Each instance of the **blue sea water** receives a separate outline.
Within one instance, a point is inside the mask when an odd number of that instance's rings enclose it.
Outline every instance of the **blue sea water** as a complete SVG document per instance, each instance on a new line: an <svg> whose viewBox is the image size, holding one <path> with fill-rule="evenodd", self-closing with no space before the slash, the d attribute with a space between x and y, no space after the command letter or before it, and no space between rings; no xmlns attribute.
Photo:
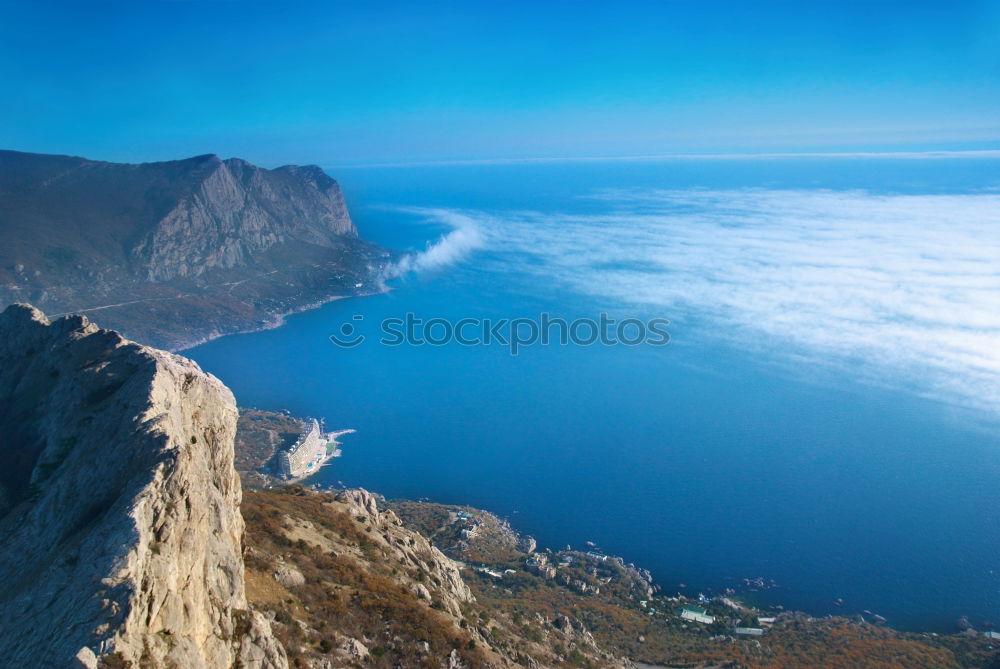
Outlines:
<svg viewBox="0 0 1000 669"><path fill-rule="evenodd" d="M788 344L771 330L729 319L711 290L688 300L630 302L628 280L611 290L586 283L588 268L604 266L600 259L555 268L552 256L531 251L583 227L576 255L585 255L587 240L630 235L629 217L645 205L626 207L606 191L709 193L793 193L865 193L864 197L913 194L958 196L991 191L1000 161L983 159L898 160L801 159L427 167L336 170L362 236L396 248L419 251L452 229L443 214L492 218L486 238L437 267L395 279L389 293L340 301L289 318L282 328L216 340L186 352L232 388L240 404L323 417L330 429L355 428L358 433L344 437L343 454L314 481L365 487L386 495L472 505L494 511L550 548L595 541L603 550L649 568L665 592L741 590L744 577L772 579L778 587L751 594L756 600L820 614L874 611L900 627L947 630L960 615L1000 622L1000 430L994 412L953 387L972 388L984 379L957 368L947 384L924 387L904 374L906 362L887 368L860 343L841 365L821 364L843 353L811 331ZM672 343L664 347L534 346L513 357L504 346L383 346L376 342L379 321L412 312L423 318L532 317L543 311L568 318L609 314L669 317ZM669 285L671 296L705 287L647 268L621 273L621 258L612 258L608 282L634 277L643 287ZM327 339L348 321L369 338L354 349L337 348ZM748 304L759 289L733 286ZM688 201L674 208L683 212L702 206Z"/></svg>

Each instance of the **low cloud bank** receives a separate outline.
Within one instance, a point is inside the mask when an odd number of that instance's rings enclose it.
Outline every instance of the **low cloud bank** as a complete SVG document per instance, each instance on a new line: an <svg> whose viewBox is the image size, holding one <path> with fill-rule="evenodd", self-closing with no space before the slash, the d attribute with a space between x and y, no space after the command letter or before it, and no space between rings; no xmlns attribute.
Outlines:
<svg viewBox="0 0 1000 669"><path fill-rule="evenodd" d="M411 209L410 212L447 225L452 229L437 240L428 244L425 250L405 255L386 271L386 279L397 278L412 272L418 273L435 270L457 263L473 251L483 247L485 243L479 227L474 218L463 213L440 209Z"/></svg>
<svg viewBox="0 0 1000 669"><path fill-rule="evenodd" d="M941 400L1000 413L1000 195L992 193L944 195L881 195L860 191L789 190L783 189L602 191L592 198L599 213L580 215L516 211L502 216L428 209L422 214L455 228L424 252L404 261L406 271L440 267L483 245L490 247L505 270L625 305L654 308L670 318L708 324L683 338L725 337L735 346L773 354L790 361L840 366L871 382L905 389Z"/></svg>

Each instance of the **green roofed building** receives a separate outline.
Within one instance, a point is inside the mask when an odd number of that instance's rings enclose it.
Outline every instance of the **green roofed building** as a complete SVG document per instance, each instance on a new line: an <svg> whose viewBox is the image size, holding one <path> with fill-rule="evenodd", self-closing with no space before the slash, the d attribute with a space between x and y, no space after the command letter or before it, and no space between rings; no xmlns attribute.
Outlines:
<svg viewBox="0 0 1000 669"><path fill-rule="evenodd" d="M680 608L677 612L679 616L683 619L706 624L712 624L715 620L714 616L708 615L706 610L704 608L691 606L686 606Z"/></svg>

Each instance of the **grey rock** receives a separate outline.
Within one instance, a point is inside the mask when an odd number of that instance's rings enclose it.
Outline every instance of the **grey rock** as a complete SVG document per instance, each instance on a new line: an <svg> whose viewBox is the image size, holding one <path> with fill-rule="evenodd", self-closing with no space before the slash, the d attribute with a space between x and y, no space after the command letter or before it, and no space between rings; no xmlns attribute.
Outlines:
<svg viewBox="0 0 1000 669"><path fill-rule="evenodd" d="M457 651L453 649L446 659L444 665L445 669L469 669L468 665L462 660Z"/></svg>
<svg viewBox="0 0 1000 669"><path fill-rule="evenodd" d="M370 651L365 645L355 638L347 638L342 645L341 648L350 659L363 662L368 660L370 655Z"/></svg>
<svg viewBox="0 0 1000 669"><path fill-rule="evenodd" d="M262 615L247 610L240 542L244 526L239 510L241 489L232 464L237 407L228 388L188 359L135 344L78 316L48 321L41 311L19 304L0 313L0 481L0 567L5 586L0 593L0 616L5 621L0 652L7 666L83 666L111 655L134 665L153 666L286 668L286 657Z"/></svg>
<svg viewBox="0 0 1000 669"><path fill-rule="evenodd" d="M305 579L303 574L296 568L290 565L279 565L274 575L275 580L282 585L286 587L297 587L305 584Z"/></svg>
<svg viewBox="0 0 1000 669"><path fill-rule="evenodd" d="M537 541L529 535L522 535L518 537L517 550L527 553L534 553L537 547Z"/></svg>

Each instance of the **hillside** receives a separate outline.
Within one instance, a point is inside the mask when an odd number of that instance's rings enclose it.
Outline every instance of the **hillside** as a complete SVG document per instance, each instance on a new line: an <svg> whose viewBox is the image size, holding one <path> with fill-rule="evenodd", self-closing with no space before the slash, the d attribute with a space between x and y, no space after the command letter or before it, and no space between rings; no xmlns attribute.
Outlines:
<svg viewBox="0 0 1000 669"><path fill-rule="evenodd" d="M506 523L489 512L466 507L400 500L387 503L407 527L428 536L443 553L468 565L462 572L479 604L494 617L522 622L520 637L537 638L550 632L545 622L567 617L607 652L659 667L727 667L733 669L945 669L1000 668L1000 651L980 632L970 630L950 635L906 633L859 618L835 617L816 618L800 612L759 610L741 602L738 594L701 600L696 593L665 593L646 570L590 547L584 550L539 550L533 538L520 535ZM680 619L678 608L700 606L716 619L711 625ZM755 627L762 630L762 636L745 636L734 631L739 627ZM588 666L582 658L576 666Z"/></svg>
<svg viewBox="0 0 1000 669"><path fill-rule="evenodd" d="M361 489L319 494L295 485L278 490L246 492L242 510L247 522L247 596L253 606L267 614L294 667L395 667L436 669L588 666L596 668L632 667L632 663L603 651L579 622L557 615L550 619L522 620L475 596L466 583L464 566L445 556L421 534L405 527L393 510L379 508L375 496Z"/></svg>
<svg viewBox="0 0 1000 669"><path fill-rule="evenodd" d="M173 351L222 334L266 327L287 314L336 297L372 293L389 252L359 238L337 183L316 166L287 166L266 170L240 160L207 155L182 160L132 165L93 161L84 158L0 151L0 304L29 301L51 314L88 313L135 340Z"/></svg>

